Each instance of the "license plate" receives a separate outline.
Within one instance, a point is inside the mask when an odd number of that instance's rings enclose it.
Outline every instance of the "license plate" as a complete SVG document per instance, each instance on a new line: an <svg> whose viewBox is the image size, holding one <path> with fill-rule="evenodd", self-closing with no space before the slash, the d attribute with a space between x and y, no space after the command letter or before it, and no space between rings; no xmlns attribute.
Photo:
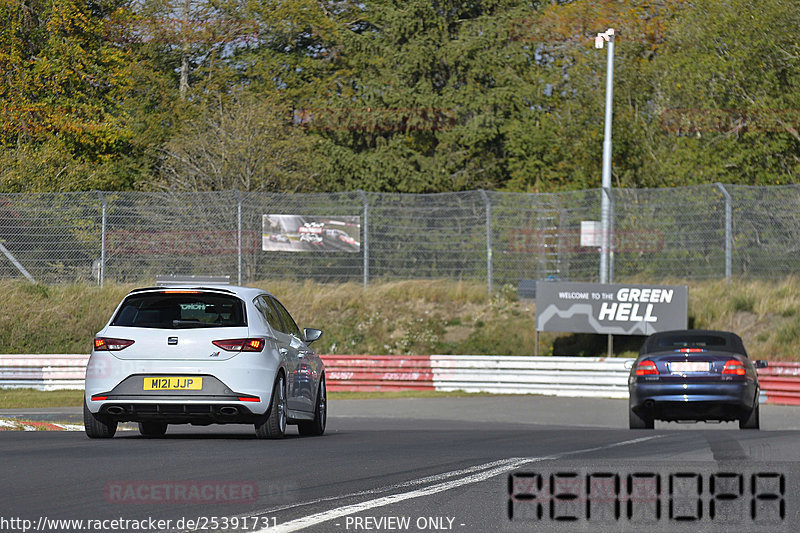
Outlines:
<svg viewBox="0 0 800 533"><path fill-rule="evenodd" d="M170 377L148 377L144 379L143 390L202 390L202 377L178 377L172 376Z"/></svg>
<svg viewBox="0 0 800 533"><path fill-rule="evenodd" d="M694 372L708 372L710 368L710 362L694 362L690 361L688 362L675 362L669 363L669 367L671 372L677 373Z"/></svg>

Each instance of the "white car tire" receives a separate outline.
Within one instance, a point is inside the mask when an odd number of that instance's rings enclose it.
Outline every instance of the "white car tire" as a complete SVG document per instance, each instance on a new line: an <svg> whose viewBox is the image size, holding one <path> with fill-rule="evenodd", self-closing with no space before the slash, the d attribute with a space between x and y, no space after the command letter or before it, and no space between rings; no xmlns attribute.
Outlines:
<svg viewBox="0 0 800 533"><path fill-rule="evenodd" d="M314 419L310 421L302 421L298 422L298 430L300 435L307 436L318 436L323 435L326 427L327 415L327 398L325 380L324 375L319 386L314 414Z"/></svg>
<svg viewBox="0 0 800 533"><path fill-rule="evenodd" d="M264 439L279 439L283 437L285 433L287 421L287 403L286 384L284 376L280 373L273 388L272 397L269 411L267 417L263 422L255 424L255 430L257 438Z"/></svg>
<svg viewBox="0 0 800 533"><path fill-rule="evenodd" d="M103 416L98 414L92 414L88 407L84 401L83 414L85 432L89 438L112 438L116 431L118 422L110 420Z"/></svg>

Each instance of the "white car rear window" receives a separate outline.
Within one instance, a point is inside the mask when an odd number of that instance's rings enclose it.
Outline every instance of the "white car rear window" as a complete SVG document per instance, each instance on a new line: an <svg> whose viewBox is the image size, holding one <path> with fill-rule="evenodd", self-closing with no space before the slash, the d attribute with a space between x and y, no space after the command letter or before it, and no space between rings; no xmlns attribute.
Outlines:
<svg viewBox="0 0 800 533"><path fill-rule="evenodd" d="M203 327L224 327L247 326L246 315L243 302L235 296L199 291L171 292L166 291L131 295L126 298L112 322L112 326L122 326L169 329L183 329Z"/></svg>

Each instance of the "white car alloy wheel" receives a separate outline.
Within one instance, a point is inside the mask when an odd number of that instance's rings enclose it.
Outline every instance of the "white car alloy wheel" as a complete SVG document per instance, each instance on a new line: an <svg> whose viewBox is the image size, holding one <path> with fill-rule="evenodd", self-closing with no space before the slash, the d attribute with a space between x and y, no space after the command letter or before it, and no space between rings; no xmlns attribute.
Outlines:
<svg viewBox="0 0 800 533"><path fill-rule="evenodd" d="M287 423L286 400L286 390L283 376L279 377L278 398L278 402L276 406L278 413L280 432L281 434L285 433Z"/></svg>

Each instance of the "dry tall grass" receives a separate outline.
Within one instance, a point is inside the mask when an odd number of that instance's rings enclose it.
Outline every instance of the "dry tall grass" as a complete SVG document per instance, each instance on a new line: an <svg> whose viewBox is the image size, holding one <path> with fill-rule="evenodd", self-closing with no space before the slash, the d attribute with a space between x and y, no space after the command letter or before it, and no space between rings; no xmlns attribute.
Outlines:
<svg viewBox="0 0 800 533"><path fill-rule="evenodd" d="M325 330L324 336L315 346L320 352L346 354L491 354L530 355L534 353L535 305L528 301L517 301L514 287L499 287L493 297L488 296L485 283L441 280L424 280L375 283L364 289L360 283L326 284L278 280L252 284L267 289L283 301L302 327L317 327ZM14 280L2 280L0 284L4 302L0 309L0 353L88 353L93 336L108 319L114 308L133 285L107 284L105 288L83 285L36 285ZM800 280L792 277L776 281L690 282L690 326L697 328L732 330L741 334L752 357L776 360L800 360ZM587 342L574 342L575 335L542 334L540 354L553 353L553 342L576 347L574 355L605 353L605 338L600 336ZM631 355L637 347L619 342L619 355ZM664 283L679 284L683 282L671 280Z"/></svg>

